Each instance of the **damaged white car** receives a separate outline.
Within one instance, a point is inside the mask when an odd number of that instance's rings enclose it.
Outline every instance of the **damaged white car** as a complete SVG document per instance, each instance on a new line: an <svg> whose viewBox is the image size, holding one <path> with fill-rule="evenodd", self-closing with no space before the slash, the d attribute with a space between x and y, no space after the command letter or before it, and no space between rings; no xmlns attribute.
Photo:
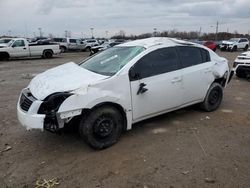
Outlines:
<svg viewBox="0 0 250 188"><path fill-rule="evenodd" d="M96 149L102 149L110 146L117 142L122 132L131 129L133 123L194 104L200 103L202 108L206 111L212 111L217 109L221 103L223 95L223 90L229 79L229 68L227 59L220 57L211 50L203 46L179 40L168 38L149 38L125 43L108 49L90 58L79 64L69 63L48 70L36 76L30 83L27 88L23 89L19 98L17 106L18 118L22 125L29 129L43 129L55 132L61 129L76 117L81 118L79 122L79 132L86 142L92 147Z"/></svg>

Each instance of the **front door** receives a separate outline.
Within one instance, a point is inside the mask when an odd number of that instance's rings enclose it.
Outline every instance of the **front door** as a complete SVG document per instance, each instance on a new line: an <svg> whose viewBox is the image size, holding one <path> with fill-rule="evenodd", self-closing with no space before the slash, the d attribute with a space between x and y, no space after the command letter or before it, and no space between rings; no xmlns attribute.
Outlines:
<svg viewBox="0 0 250 188"><path fill-rule="evenodd" d="M181 89L182 77L181 71L179 68L179 60L175 48L171 47L167 48L161 48L149 53L139 60L132 68L134 74L132 78L130 73L130 82L132 99L133 119L135 121L169 110L173 109L181 105L182 93Z"/></svg>
<svg viewBox="0 0 250 188"><path fill-rule="evenodd" d="M29 56L29 50L28 48L30 47L25 46L25 44L24 40L16 40L12 45L9 51L11 57L25 57Z"/></svg>

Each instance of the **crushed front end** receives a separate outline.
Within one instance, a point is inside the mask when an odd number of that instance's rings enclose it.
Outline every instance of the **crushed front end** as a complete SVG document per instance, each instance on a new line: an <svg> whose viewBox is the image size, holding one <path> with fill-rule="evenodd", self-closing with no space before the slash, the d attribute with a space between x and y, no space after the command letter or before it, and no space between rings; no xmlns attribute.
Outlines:
<svg viewBox="0 0 250 188"><path fill-rule="evenodd" d="M57 112L59 108L63 101L71 95L73 94L65 92L54 93L45 98L43 101L36 99L29 90L30 89L26 88L22 92L19 98L17 106L17 115L20 122L20 123L28 129L36 129L47 130L51 132L57 132L62 128L64 127L65 120L61 119L58 113Z"/></svg>

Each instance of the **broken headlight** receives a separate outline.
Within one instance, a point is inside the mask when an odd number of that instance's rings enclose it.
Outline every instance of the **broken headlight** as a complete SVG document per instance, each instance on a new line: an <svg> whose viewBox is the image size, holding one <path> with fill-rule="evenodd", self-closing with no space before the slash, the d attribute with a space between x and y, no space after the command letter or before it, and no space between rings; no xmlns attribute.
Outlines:
<svg viewBox="0 0 250 188"><path fill-rule="evenodd" d="M41 105L38 111L38 114L49 114L57 111L62 103L65 99L72 95L72 93L61 92L59 93L54 93L45 98L44 102Z"/></svg>

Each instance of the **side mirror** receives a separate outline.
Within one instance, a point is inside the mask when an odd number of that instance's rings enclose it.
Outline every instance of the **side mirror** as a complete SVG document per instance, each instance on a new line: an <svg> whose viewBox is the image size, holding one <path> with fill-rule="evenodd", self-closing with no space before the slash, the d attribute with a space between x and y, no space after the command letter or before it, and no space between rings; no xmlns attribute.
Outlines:
<svg viewBox="0 0 250 188"><path fill-rule="evenodd" d="M139 80L140 78L139 73L134 70L134 67L132 67L129 71L129 77L130 81Z"/></svg>

